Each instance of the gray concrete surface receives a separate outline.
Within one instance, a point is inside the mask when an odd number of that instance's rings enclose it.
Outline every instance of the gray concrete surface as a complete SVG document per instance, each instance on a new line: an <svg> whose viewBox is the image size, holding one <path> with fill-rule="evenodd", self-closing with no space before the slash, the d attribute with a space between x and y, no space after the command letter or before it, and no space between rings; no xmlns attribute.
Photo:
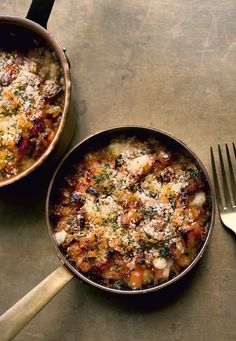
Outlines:
<svg viewBox="0 0 236 341"><path fill-rule="evenodd" d="M163 129L180 138L197 154L210 173L209 146L236 140L236 6L234 0L56 0L49 22L48 28L62 46L67 48L73 79L73 103L78 119L78 126L74 143L93 132L113 126L132 124L139 124ZM136 298L111 296L81 283L76 278L63 289L15 339L19 341L31 340L130 341L155 340L206 341L236 341L236 239L224 229L216 216L215 229L204 257L186 279L173 288L161 291L155 295ZM60 264L47 233L44 210L45 196L52 169L44 177L37 175L19 185L0 190L0 314L6 310ZM0 14L26 16L30 0L0 0Z"/></svg>

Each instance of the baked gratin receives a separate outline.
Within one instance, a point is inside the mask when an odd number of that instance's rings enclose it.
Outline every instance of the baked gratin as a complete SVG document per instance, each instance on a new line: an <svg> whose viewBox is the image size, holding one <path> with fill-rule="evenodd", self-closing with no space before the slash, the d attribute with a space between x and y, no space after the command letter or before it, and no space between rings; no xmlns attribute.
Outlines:
<svg viewBox="0 0 236 341"><path fill-rule="evenodd" d="M0 182L17 175L32 165L45 151L52 141L58 128L63 110L64 102L64 80L60 65L54 53L45 48L34 48L26 52L20 51L10 51L0 50Z"/></svg>
<svg viewBox="0 0 236 341"><path fill-rule="evenodd" d="M208 188L203 174L193 160L181 153L169 149L154 138L143 140L133 137L120 137L110 141L110 143L86 154L78 163L73 166L69 175L65 177L65 185L60 189L57 201L53 208L54 237L62 252L71 264L88 278L105 286L118 289L142 289L152 287L165 282L177 275L190 265L200 250L208 233L208 226L211 212Z"/></svg>

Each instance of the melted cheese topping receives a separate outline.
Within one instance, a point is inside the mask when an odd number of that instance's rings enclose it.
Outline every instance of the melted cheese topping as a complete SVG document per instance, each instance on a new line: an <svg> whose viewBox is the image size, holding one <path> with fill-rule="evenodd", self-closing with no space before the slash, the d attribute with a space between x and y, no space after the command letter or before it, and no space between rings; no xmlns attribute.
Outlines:
<svg viewBox="0 0 236 341"><path fill-rule="evenodd" d="M63 110L64 90L64 81L61 75L61 70L58 62L50 51L43 48L36 48L25 53L18 51L7 52L0 49L0 182L16 175L28 167L43 154L53 139L56 131L60 122L61 116Z"/></svg>
<svg viewBox="0 0 236 341"><path fill-rule="evenodd" d="M81 162L74 166L75 171L67 178L68 186L60 190L60 198L54 209L55 219L55 237L69 261L78 269L94 280L115 288L125 288L138 289L155 285L162 283L175 276L190 264L197 254L205 239L210 212L206 205L208 193L203 175L191 159L169 150L158 141L151 139L147 141L142 141L134 137L132 138L120 138L113 140L106 146L102 147L95 152L86 154Z"/></svg>

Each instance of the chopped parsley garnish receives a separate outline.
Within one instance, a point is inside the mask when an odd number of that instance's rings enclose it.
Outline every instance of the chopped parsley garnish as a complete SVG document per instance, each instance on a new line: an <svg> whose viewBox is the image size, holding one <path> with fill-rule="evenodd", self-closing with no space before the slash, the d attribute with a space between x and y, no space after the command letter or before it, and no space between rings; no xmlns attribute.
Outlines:
<svg viewBox="0 0 236 341"><path fill-rule="evenodd" d="M125 185L125 181L123 180L121 180L117 183L117 187L120 189L124 187Z"/></svg>
<svg viewBox="0 0 236 341"><path fill-rule="evenodd" d="M24 90L23 86L19 86L15 92L14 91L13 95L16 96L20 95L23 91Z"/></svg>
<svg viewBox="0 0 236 341"><path fill-rule="evenodd" d="M101 167L105 170L111 169L111 165L109 164L105 164Z"/></svg>
<svg viewBox="0 0 236 341"><path fill-rule="evenodd" d="M124 283L123 282L118 280L119 281L115 281L113 285L115 289L120 289L118 290L122 289L123 285L124 287Z"/></svg>
<svg viewBox="0 0 236 341"><path fill-rule="evenodd" d="M109 175L106 173L103 173L93 176L94 181L99 185L101 186L102 184L102 182L109 180Z"/></svg>
<svg viewBox="0 0 236 341"><path fill-rule="evenodd" d="M95 205L97 211L100 212L101 210L100 206L97 202Z"/></svg>
<svg viewBox="0 0 236 341"><path fill-rule="evenodd" d="M172 208L175 209L176 205L176 201L174 195L169 194L168 196L167 194L167 197L170 203Z"/></svg>
<svg viewBox="0 0 236 341"><path fill-rule="evenodd" d="M164 258L165 257L171 256L170 255L169 250L167 245L163 243L162 243L159 250L160 254L160 256Z"/></svg>
<svg viewBox="0 0 236 341"><path fill-rule="evenodd" d="M189 168L185 169L185 171L186 175L190 175L188 176L196 178L199 176L200 172L200 170L196 168L195 169Z"/></svg>
<svg viewBox="0 0 236 341"><path fill-rule="evenodd" d="M113 230L116 230L121 227L116 223L113 223L111 226Z"/></svg>
<svg viewBox="0 0 236 341"><path fill-rule="evenodd" d="M14 159L14 156L12 155L8 155L6 158L7 161L10 161Z"/></svg>
<svg viewBox="0 0 236 341"><path fill-rule="evenodd" d="M77 220L73 219L68 219L67 222L68 225L70 225L70 227L75 228L79 225L78 224Z"/></svg>

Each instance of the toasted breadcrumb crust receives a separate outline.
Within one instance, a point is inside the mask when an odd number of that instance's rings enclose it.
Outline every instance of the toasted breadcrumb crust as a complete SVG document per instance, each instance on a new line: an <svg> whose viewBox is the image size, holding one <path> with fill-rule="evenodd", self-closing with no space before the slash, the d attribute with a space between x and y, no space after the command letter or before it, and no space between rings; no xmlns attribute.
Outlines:
<svg viewBox="0 0 236 341"><path fill-rule="evenodd" d="M8 51L0 50L0 182L13 177L32 165L45 151L52 141L58 128L63 110L64 102L64 80L60 65L54 53L45 48L33 48L26 52L20 51Z"/></svg>
<svg viewBox="0 0 236 341"><path fill-rule="evenodd" d="M70 175L66 176L66 185L59 190L58 201L53 208L54 230L54 236L61 250L74 267L91 279L106 286L119 289L144 289L163 283L174 277L186 268L194 259L202 246L207 235L210 213L209 193L204 176L196 164L184 155L178 152L170 150L154 138L143 141L135 137L120 137L111 141L108 145L99 148L95 151L86 154L78 164L74 165Z"/></svg>

